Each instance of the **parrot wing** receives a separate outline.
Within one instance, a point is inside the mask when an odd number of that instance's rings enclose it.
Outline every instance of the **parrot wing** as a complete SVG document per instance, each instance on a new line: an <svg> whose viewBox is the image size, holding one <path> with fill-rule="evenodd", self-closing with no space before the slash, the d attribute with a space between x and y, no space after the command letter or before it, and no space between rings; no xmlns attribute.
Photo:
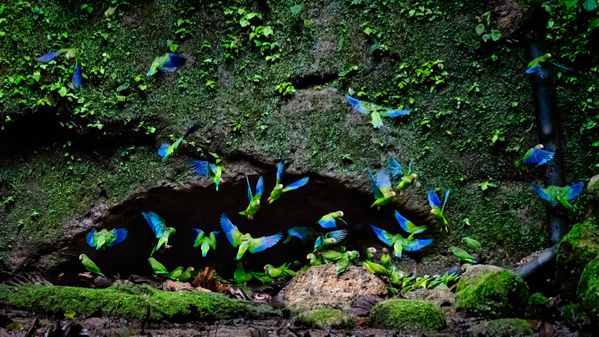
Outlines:
<svg viewBox="0 0 599 337"><path fill-rule="evenodd" d="M394 158L390 156L388 164L388 169L392 179L396 179L403 175L404 170L400 163Z"/></svg>
<svg viewBox="0 0 599 337"><path fill-rule="evenodd" d="M281 182L284 168L284 164L282 161L278 163L277 162L276 180L276 184L278 184Z"/></svg>
<svg viewBox="0 0 599 337"><path fill-rule="evenodd" d="M362 114L366 114L366 111L361 103L361 101L349 95L345 95L346 101L354 110Z"/></svg>
<svg viewBox="0 0 599 337"><path fill-rule="evenodd" d="M286 186L283 190L283 192L286 192L297 189L306 185L309 181L309 177L305 177L292 183Z"/></svg>
<svg viewBox="0 0 599 337"><path fill-rule="evenodd" d="M392 236L388 232L373 225L370 225L372 229L376 235L381 241L389 246L393 246Z"/></svg>
<svg viewBox="0 0 599 337"><path fill-rule="evenodd" d="M190 169L197 175L205 177L209 175L209 164L207 161L197 160L191 160L189 163Z"/></svg>
<svg viewBox="0 0 599 337"><path fill-rule="evenodd" d="M374 195L375 199L379 199L379 198L383 197L383 196L378 186L375 178L370 170L368 172L368 177L371 184L371 188Z"/></svg>
<svg viewBox="0 0 599 337"><path fill-rule="evenodd" d="M387 189L391 189L391 183L389 174L384 169L380 169L382 170L377 171L376 178L376 186L377 186L379 190Z"/></svg>
<svg viewBox="0 0 599 337"><path fill-rule="evenodd" d="M182 56L183 55L173 53L169 53L165 55L165 60L163 64L159 67L160 71L168 73L173 72L179 67L180 67L185 64L186 59Z"/></svg>
<svg viewBox="0 0 599 337"><path fill-rule="evenodd" d="M545 188L538 184L534 184L533 183L532 188L537 194L541 199L549 202L556 206L557 202L554 197L552 197L546 193Z"/></svg>
<svg viewBox="0 0 599 337"><path fill-rule="evenodd" d="M339 242L345 239L348 233L347 230L343 229L339 230L337 230L329 232L325 234L325 238L332 238Z"/></svg>
<svg viewBox="0 0 599 337"><path fill-rule="evenodd" d="M199 236L201 236L205 232L200 229L196 228L192 228L192 231L194 234L192 238L192 240L194 243L194 248L198 246L200 243L198 242L197 244L196 242Z"/></svg>
<svg viewBox="0 0 599 337"><path fill-rule="evenodd" d="M74 66L73 74L72 77L71 82L73 86L75 89L79 89L81 87L82 81L83 80L81 67L76 63Z"/></svg>
<svg viewBox="0 0 599 337"><path fill-rule="evenodd" d="M579 182L568 187L568 193L566 197L567 200L572 200L576 198L582 191L584 188L584 182Z"/></svg>
<svg viewBox="0 0 599 337"><path fill-rule="evenodd" d="M450 189L448 189L445 194L443 205L442 205L441 209L443 212L446 205L450 192Z"/></svg>
<svg viewBox="0 0 599 337"><path fill-rule="evenodd" d="M123 228L116 228L112 230L115 236L115 240L107 246L109 246L110 247L118 244L122 242L126 239L128 233L127 229Z"/></svg>
<svg viewBox="0 0 599 337"><path fill-rule="evenodd" d="M151 228L155 234L156 238L159 238L163 236L166 230L166 227L164 219L156 213L149 211L142 211L141 213L144 217L148 224Z"/></svg>
<svg viewBox="0 0 599 337"><path fill-rule="evenodd" d="M522 163L530 165L542 165L550 161L554 158L555 152L537 148L533 148L532 152L528 158L522 160Z"/></svg>
<svg viewBox="0 0 599 337"><path fill-rule="evenodd" d="M86 242L88 246L92 248L96 248L96 240L95 236L96 234L96 230L95 228L91 228L93 229L87 234L86 238Z"/></svg>
<svg viewBox="0 0 599 337"><path fill-rule="evenodd" d="M399 224L402 229L406 232L410 234L418 234L423 232L427 229L424 225L419 227L414 225L412 222L405 218L396 210L394 214L395 214L395 217Z"/></svg>
<svg viewBox="0 0 599 337"><path fill-rule="evenodd" d="M221 216L220 223L221 223L221 227L227 238L233 247L237 247L241 242L240 241L242 235L243 235L238 229L228 218L224 212Z"/></svg>
<svg viewBox="0 0 599 337"><path fill-rule="evenodd" d="M429 190L427 193L427 197L430 207L438 207L440 210L441 208L441 204L440 200L438 196L434 190Z"/></svg>
<svg viewBox="0 0 599 337"><path fill-rule="evenodd" d="M325 219L321 218L318 222L318 224L322 227L326 229L335 228L336 226L336 220L331 218L327 219Z"/></svg>
<svg viewBox="0 0 599 337"><path fill-rule="evenodd" d="M253 198L253 196L252 192L251 187L248 176L246 174L247 191L247 193L248 201L251 202Z"/></svg>
<svg viewBox="0 0 599 337"><path fill-rule="evenodd" d="M47 63L54 59L55 58L61 53L57 51L51 51L35 59L39 63Z"/></svg>
<svg viewBox="0 0 599 337"><path fill-rule="evenodd" d="M413 239L415 240L411 240L403 246L403 250L410 252L417 251L431 244L434 241L431 239Z"/></svg>
<svg viewBox="0 0 599 337"><path fill-rule="evenodd" d="M282 233L277 233L275 234L270 236L266 236L255 239L251 239L250 244L249 251L252 253L256 253L262 251L271 247L275 245L280 241L282 237Z"/></svg>
<svg viewBox="0 0 599 337"><path fill-rule="evenodd" d="M167 155L168 149L170 146L171 145L167 143L163 143L159 148L157 151L158 155L164 159Z"/></svg>
<svg viewBox="0 0 599 337"><path fill-rule="evenodd" d="M264 192L264 181L262 176L260 176L258 180L256 185L255 194L253 195L262 195Z"/></svg>
<svg viewBox="0 0 599 337"><path fill-rule="evenodd" d="M290 236L298 238L303 241L310 237L314 232L315 231L311 228L307 227L293 227L287 230L287 232Z"/></svg>
<svg viewBox="0 0 599 337"><path fill-rule="evenodd" d="M405 109L403 110L389 110L383 113L382 116L384 117L388 117L393 118L406 115L408 115L413 111L410 109Z"/></svg>

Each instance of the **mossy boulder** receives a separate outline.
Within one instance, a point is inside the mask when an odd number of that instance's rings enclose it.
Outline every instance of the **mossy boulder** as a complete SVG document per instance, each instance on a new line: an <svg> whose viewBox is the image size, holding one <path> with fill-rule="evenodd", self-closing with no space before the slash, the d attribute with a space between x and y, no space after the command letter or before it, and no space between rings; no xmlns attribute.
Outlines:
<svg viewBox="0 0 599 337"><path fill-rule="evenodd" d="M599 254L599 226L596 219L591 219L574 225L570 231L562 240L559 245L556 263L556 280L559 284L561 297L566 300L575 301L577 285L585 266Z"/></svg>
<svg viewBox="0 0 599 337"><path fill-rule="evenodd" d="M86 316L99 314L103 316L118 317L132 319L148 319L154 321L206 321L244 317L256 317L273 314L273 310L266 306L258 306L247 302L231 299L221 294L200 292L168 292L144 286L125 286L97 289L62 286L42 286L30 285L17 287L0 285L0 305L13 307L21 309L62 315L66 311L73 311L78 315Z"/></svg>
<svg viewBox="0 0 599 337"><path fill-rule="evenodd" d="M550 314L551 310L551 304L549 299L541 293L537 292L529 297L526 311L528 316L534 318L541 318L545 317Z"/></svg>
<svg viewBox="0 0 599 337"><path fill-rule="evenodd" d="M355 321L353 317L341 310L332 308L321 308L300 313L296 318L296 323L310 327L325 329L336 328L336 329L349 328L353 328L355 325Z"/></svg>
<svg viewBox="0 0 599 337"><path fill-rule="evenodd" d="M529 323L525 320L516 318L504 318L483 322L475 325L469 329L470 336L485 337L518 337L529 336L533 334L533 330Z"/></svg>
<svg viewBox="0 0 599 337"><path fill-rule="evenodd" d="M436 305L430 301L411 299L391 299L379 303L372 308L369 315L369 323L373 326L388 329L398 330L402 332L410 333L435 332L440 330L445 326L446 320L443 311Z"/></svg>
<svg viewBox="0 0 599 337"><path fill-rule="evenodd" d="M599 326L599 256L598 256L588 264L584 269L577 288L577 294L582 306L590 316L592 322L595 322L595 325Z"/></svg>
<svg viewBox="0 0 599 337"><path fill-rule="evenodd" d="M589 181L587 185L587 188L588 194L590 198L590 203L591 209L595 216L599 216L599 175L594 175Z"/></svg>
<svg viewBox="0 0 599 337"><path fill-rule="evenodd" d="M457 286L455 307L459 310L464 310L473 315L492 317L496 318L505 317L521 314L527 303L529 290L528 287L522 278L508 270L494 266L478 265L469 268L462 276Z"/></svg>

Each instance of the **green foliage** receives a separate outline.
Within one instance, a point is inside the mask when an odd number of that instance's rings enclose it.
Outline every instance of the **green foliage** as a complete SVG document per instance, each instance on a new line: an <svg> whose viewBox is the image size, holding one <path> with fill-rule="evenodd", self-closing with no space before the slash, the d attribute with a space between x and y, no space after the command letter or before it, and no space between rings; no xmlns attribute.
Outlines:
<svg viewBox="0 0 599 337"><path fill-rule="evenodd" d="M264 57L267 62L275 62L281 57L279 44L273 41L274 35L274 28L270 25L264 24L262 13L248 9L240 4L239 6L235 5L224 8L224 12L226 19L226 24L230 33L228 37L221 43L226 52L224 56L227 60L239 57L240 53L248 48L254 48Z"/></svg>
<svg viewBox="0 0 599 337"><path fill-rule="evenodd" d="M435 92L435 89L445 83L449 75L445 68L443 60L438 59L431 61L427 61L412 69L411 70L409 65L405 63L400 64L396 72L395 79L397 82L396 86L401 90L406 91L415 87L422 86L427 87L430 93Z"/></svg>
<svg viewBox="0 0 599 337"><path fill-rule="evenodd" d="M499 40L502 35L500 31L496 29L490 27L491 25L491 12L486 12L481 15L480 21L481 22L475 26L475 34L480 36L485 43L491 39L495 42Z"/></svg>
<svg viewBox="0 0 599 337"><path fill-rule="evenodd" d="M296 91L296 90L293 85L290 81L285 81L275 86L275 91L284 97L293 95Z"/></svg>

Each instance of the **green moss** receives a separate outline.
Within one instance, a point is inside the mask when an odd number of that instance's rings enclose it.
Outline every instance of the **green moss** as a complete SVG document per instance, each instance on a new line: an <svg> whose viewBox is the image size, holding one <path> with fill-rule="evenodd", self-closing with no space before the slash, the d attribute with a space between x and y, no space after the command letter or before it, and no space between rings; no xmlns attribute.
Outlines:
<svg viewBox="0 0 599 337"><path fill-rule="evenodd" d="M593 321L599 327L599 255L597 255L583 270L577 289L577 295L583 307L587 312Z"/></svg>
<svg viewBox="0 0 599 337"><path fill-rule="evenodd" d="M591 219L574 225L570 231L562 240L559 245L556 263L556 280L559 284L562 298L572 301L576 299L576 288L583 270L587 264L599 254L599 227L595 219Z"/></svg>
<svg viewBox="0 0 599 337"><path fill-rule="evenodd" d="M480 323L470 328L470 331L473 336L486 337L521 337L533 335L533 330L529 323L526 320L514 318L505 318L503 319L498 319Z"/></svg>
<svg viewBox="0 0 599 337"><path fill-rule="evenodd" d="M580 304L570 304L560 307L560 316L561 320L567 325L576 329L582 329L590 324L590 319L588 315L585 311Z"/></svg>
<svg viewBox="0 0 599 337"><path fill-rule="evenodd" d="M351 328L355 326L355 321L353 317L339 309L325 308L320 308L300 313L296 318L296 322L310 327L314 327L324 329L329 329L333 328L337 329L344 328Z"/></svg>
<svg viewBox="0 0 599 337"><path fill-rule="evenodd" d="M397 330L408 333L430 332L434 332L438 331L444 327L446 320L443 311L436 305L430 301L411 299L391 299L376 304L371 310L369 314L369 324L378 327Z"/></svg>
<svg viewBox="0 0 599 337"><path fill-rule="evenodd" d="M4 305L27 310L58 314L61 314L68 310L74 311L77 315L86 316L97 314L108 316L142 320L148 318L155 321L166 320L173 321L208 320L217 320L241 317L255 317L262 314L272 314L272 310L245 302L228 298L220 294L199 292L167 292L148 287L131 287L127 286L96 289L74 287L50 286L25 286L15 287L0 285L0 302Z"/></svg>
<svg viewBox="0 0 599 337"><path fill-rule="evenodd" d="M529 297L526 311L528 316L535 318L542 318L546 316L550 313L551 308L551 304L548 298L541 293L537 292Z"/></svg>
<svg viewBox="0 0 599 337"><path fill-rule="evenodd" d="M485 266L475 266L470 268L466 274L461 277L456 289L456 298L455 307L460 310L465 310L472 314L476 315L492 317L504 317L518 314L523 312L528 298L528 287L522 278L507 270L489 270L482 268Z"/></svg>

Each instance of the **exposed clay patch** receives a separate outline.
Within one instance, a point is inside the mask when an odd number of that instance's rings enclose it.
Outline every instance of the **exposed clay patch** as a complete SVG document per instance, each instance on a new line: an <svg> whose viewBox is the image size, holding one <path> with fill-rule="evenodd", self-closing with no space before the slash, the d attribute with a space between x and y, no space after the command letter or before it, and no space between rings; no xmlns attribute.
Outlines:
<svg viewBox="0 0 599 337"><path fill-rule="evenodd" d="M169 226L176 228L177 232L169 242L173 247L154 255L170 269L179 265L196 267L213 266L223 277L231 277L237 263L234 259L237 249L230 245L223 233L219 233L216 253L211 250L206 258L202 258L200 251L192 247L192 227L198 227L205 231L221 230L219 220L223 211L241 231L250 233L255 237L283 232L294 226L309 226L322 231L316 222L321 216L331 211L344 210L345 220L350 224L349 235L345 242L349 248L362 249L369 245L381 246L368 225L375 224L392 232L400 231L393 214L395 208L416 223L430 223L428 210L419 208L402 199L380 210L371 209L372 197L365 189L363 177L352 181L341 181L328 177L310 176L310 183L301 189L287 193L279 200L269 205L266 199L274 184L275 169L273 165L254 164L244 160L227 164L228 173L218 193L208 179L192 178L193 182L180 187L165 184L135 194L115 206L98 205L84 216L66 225L64 238L58 245L51 247L33 247L23 246L15 249L7 265L12 265L17 270L34 270L46 274L51 281L55 281L59 273L64 273L65 280L83 270L77 258L79 254L86 253L109 275L119 274L122 278L132 274L151 274L147 259L156 241L150 228L139 212L144 211L153 211L161 215ZM312 249L313 241L303 245L297 239L287 244L281 243L270 249L254 255L247 253L244 259L246 269L259 270L267 263L275 265L296 260L305 263L305 257ZM85 236L92 227L99 228L126 227L129 233L125 243L97 252L85 245ZM255 185L259 175L264 175L265 193L262 206L252 222L237 214L247 206L247 190L245 174L249 175L251 184ZM292 182L302 177L289 168L284 176L284 183Z"/></svg>

